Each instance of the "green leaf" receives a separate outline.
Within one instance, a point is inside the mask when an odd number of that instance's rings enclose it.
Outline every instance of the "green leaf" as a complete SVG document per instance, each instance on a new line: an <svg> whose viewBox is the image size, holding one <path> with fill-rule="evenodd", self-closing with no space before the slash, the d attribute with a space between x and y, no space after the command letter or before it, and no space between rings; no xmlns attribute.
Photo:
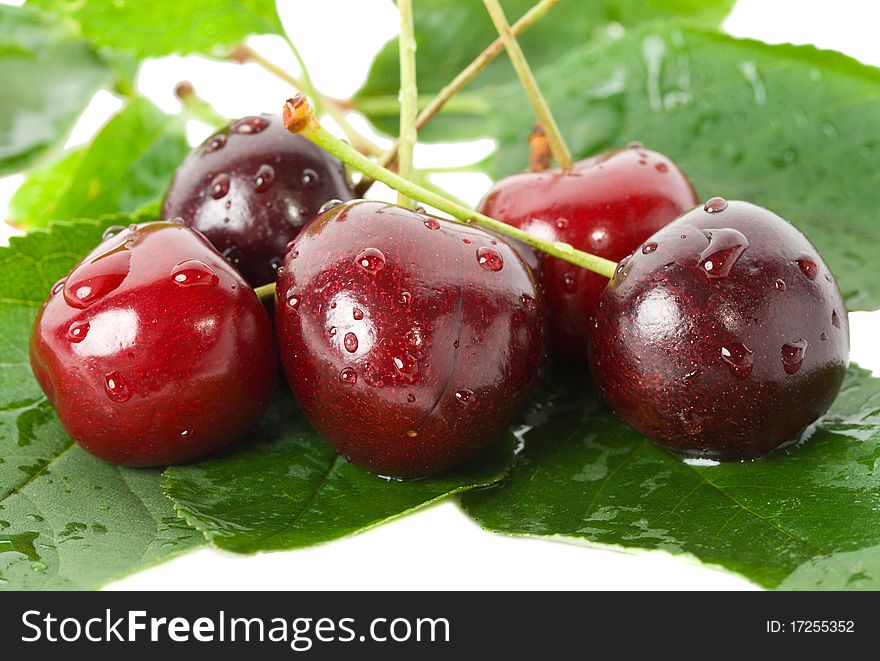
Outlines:
<svg viewBox="0 0 880 661"><path fill-rule="evenodd" d="M56 280L66 274L79 258L99 242L104 226L144 220L137 216L114 216L103 220L56 224L50 229L11 239L9 247L0 248L0 474L0 589L81 589L98 587L113 579L201 544L201 537L178 520L169 502L162 496L160 472L122 468L100 461L74 446L30 373L27 348L34 316Z"/></svg>
<svg viewBox="0 0 880 661"><path fill-rule="evenodd" d="M284 34L273 0L90 0L84 2L65 0L29 0L29 3L70 19L78 25L84 37L99 46L132 53L141 58L178 54L201 54L222 56L252 34Z"/></svg>
<svg viewBox="0 0 880 661"><path fill-rule="evenodd" d="M30 174L11 200L9 214L10 222L24 228L45 227L50 221L97 217L109 213L134 211L161 198L174 172L189 150L185 135L185 124L182 117L164 114L149 101L139 97L133 99L103 127L89 145L68 151L61 160Z"/></svg>
<svg viewBox="0 0 880 661"><path fill-rule="evenodd" d="M512 438L497 443L484 457L441 477L414 481L394 481L375 476L347 462L322 440L304 419L290 395L277 398L249 440L226 453L193 465L175 466L166 470L164 488L181 516L205 535L215 546L240 553L300 548L357 533L426 506L449 495L499 482L506 475L513 457Z"/></svg>
<svg viewBox="0 0 880 661"><path fill-rule="evenodd" d="M38 12L27 8L0 5L0 80L4 89L0 98L0 176L25 169L46 152L62 143L80 114L96 91L112 82L112 73L90 46L73 35L65 26Z"/></svg>
<svg viewBox="0 0 880 661"><path fill-rule="evenodd" d="M880 281L875 276L875 246L880 244L880 229L875 210L880 207L880 89L880 71L837 53L787 45L775 46L692 29L648 26L604 45L580 49L537 73L543 89L572 151L580 157L637 140L674 158L692 178L702 198L718 195L732 199L743 199L768 207L800 227L820 250L834 272L850 309L880 309ZM526 168L525 138L533 122L520 91L511 85L491 98L495 136L501 145L494 159L493 175L500 176Z"/></svg>
<svg viewBox="0 0 880 661"><path fill-rule="evenodd" d="M766 587L789 589L880 589L880 529L876 522L880 502L880 380L854 365L833 408L812 428L807 442L759 461L716 465L684 460L659 448L621 422L587 389L555 386L539 400L521 432L526 444L508 480L499 487L463 496L465 510L488 530L515 535L542 536L692 555L709 564L720 565Z"/></svg>
<svg viewBox="0 0 880 661"><path fill-rule="evenodd" d="M519 39L532 67L537 67L555 61L576 46L603 32L613 22L629 27L645 21L668 17L678 17L718 25L732 7L735 0L606 0L591 2L567 0L552 9ZM482 2L471 0L419 0L414 12L417 46L418 85L421 97L429 98L445 86L498 36ZM516 76L505 54L501 54L471 84L467 92L459 93L419 136L424 140L451 140L487 136L487 103L476 89L514 81ZM355 96L356 105L380 130L394 136L398 133L399 47L396 37L383 47L373 63L366 82ZM535 5L537 0L506 0L502 3L511 24Z"/></svg>

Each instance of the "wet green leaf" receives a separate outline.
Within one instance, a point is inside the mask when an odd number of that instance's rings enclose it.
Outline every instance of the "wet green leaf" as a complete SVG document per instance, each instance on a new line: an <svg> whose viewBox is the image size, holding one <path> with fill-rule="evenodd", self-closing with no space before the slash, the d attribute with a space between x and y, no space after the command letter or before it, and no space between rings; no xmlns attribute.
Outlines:
<svg viewBox="0 0 880 661"><path fill-rule="evenodd" d="M513 457L512 437L499 442L484 456L460 469L436 478L412 481L392 481L375 476L347 462L319 437L305 420L290 395L277 398L249 440L224 454L190 465L172 467L166 470L164 488L182 517L199 530L217 547L242 553L299 548L357 533L426 506L449 495L492 484L504 478Z"/></svg>
<svg viewBox="0 0 880 661"><path fill-rule="evenodd" d="M614 24L630 27L646 21L676 17L717 26L734 5L733 0L608 0L589 2L563 0L519 39L531 65L537 67L554 61ZM498 36L482 2L478 0L419 0L414 13L417 44L418 85L421 96L430 97L448 83ZM423 140L448 140L488 136L487 114L490 108L477 90L515 80L515 74L506 55L502 54L473 81L466 92L457 95L420 135ZM379 129L394 136L398 130L399 49L396 37L383 47L373 63L367 80L356 96L357 105ZM535 5L537 0L506 0L502 3L511 24Z"/></svg>
<svg viewBox="0 0 880 661"><path fill-rule="evenodd" d="M17 191L10 203L9 222L24 228L45 227L50 221L97 217L110 213L135 211L162 198L174 172L189 150L185 134L185 123L182 117L164 114L150 102L140 97L133 99L107 123L88 145L70 150L61 159L46 167L33 171Z"/></svg>
<svg viewBox="0 0 880 661"><path fill-rule="evenodd" d="M880 309L880 282L875 276L875 247L880 241L876 210L880 205L880 86L880 70L835 53L809 47L775 46L687 28L646 27L600 45L578 49L537 74L572 151L579 157L637 140L674 158L692 178L702 197L720 196L746 200L768 207L800 227L819 249L835 273L850 309ZM499 176L526 168L525 139L534 119L521 110L526 102L518 88L512 86L492 97L493 118L500 147L494 160L493 174Z"/></svg>
<svg viewBox="0 0 880 661"><path fill-rule="evenodd" d="M642 438L599 403L589 388L553 387L538 401L521 433L526 445L508 480L499 487L463 496L465 510L487 530L516 535L541 536L694 555L705 563L722 566L764 586L785 589L880 589L880 527L876 526L880 502L880 379L853 365L833 409L814 427L807 442L759 461L716 465L685 461Z"/></svg>
<svg viewBox="0 0 880 661"><path fill-rule="evenodd" d="M283 34L274 0L89 0L85 2L71 2L67 0L30 0L30 4L68 18L77 24L84 37L99 46L130 52L140 57L155 57L172 54L203 54L224 55L251 34Z"/></svg>
<svg viewBox="0 0 880 661"><path fill-rule="evenodd" d="M74 35L65 25L29 8L0 5L0 79L2 86L0 97L0 176L24 169L32 164L40 157L63 142L80 114L96 91L112 82L112 73L90 46Z"/></svg>
<svg viewBox="0 0 880 661"><path fill-rule="evenodd" d="M154 563L202 543L201 536L181 522L161 493L160 472L120 468L95 459L72 444L33 378L28 362L28 344L33 318L54 283L72 267L79 258L99 242L104 226L141 221L140 216L112 216L100 222L86 221L53 225L51 231L37 231L24 237L12 237L9 247L0 248L0 475L0 589L72 589L95 588L126 573Z"/></svg>

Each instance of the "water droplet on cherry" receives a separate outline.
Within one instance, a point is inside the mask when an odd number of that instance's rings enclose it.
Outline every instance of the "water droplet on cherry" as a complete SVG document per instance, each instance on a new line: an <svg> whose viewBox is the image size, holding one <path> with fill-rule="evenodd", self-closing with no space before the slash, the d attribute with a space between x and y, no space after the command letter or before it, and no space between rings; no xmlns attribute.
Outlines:
<svg viewBox="0 0 880 661"><path fill-rule="evenodd" d="M108 397L113 401L117 403L122 403L131 399L131 392L127 384L118 371L113 371L105 376L105 391Z"/></svg>
<svg viewBox="0 0 880 661"><path fill-rule="evenodd" d="M254 182L255 190L258 192L265 192L271 188L275 180L275 171L272 166L265 164L260 166L255 177Z"/></svg>
<svg viewBox="0 0 880 661"><path fill-rule="evenodd" d="M319 214L322 214L334 208L343 204L343 201L338 199L331 199L322 205L319 210Z"/></svg>
<svg viewBox="0 0 880 661"><path fill-rule="evenodd" d="M357 382L357 374L354 369L350 367L345 367L339 374L339 379L342 384L349 386L354 386Z"/></svg>
<svg viewBox="0 0 880 661"><path fill-rule="evenodd" d="M836 310L833 309L831 319L832 324L835 328L840 329L841 327L841 323L840 318Z"/></svg>
<svg viewBox="0 0 880 661"><path fill-rule="evenodd" d="M720 278L728 276L733 267L750 245L747 239L740 231L729 228L703 230L709 241L709 245L699 256L699 265L702 272L710 278Z"/></svg>
<svg viewBox="0 0 880 661"><path fill-rule="evenodd" d="M384 254L379 249L370 247L361 251L356 258L356 262L359 267L366 272L374 275L385 268L386 263Z"/></svg>
<svg viewBox="0 0 880 661"><path fill-rule="evenodd" d="M211 196L215 199L221 199L227 195L230 189L230 178L226 173L222 173L215 176L212 180L210 186Z"/></svg>
<svg viewBox="0 0 880 661"><path fill-rule="evenodd" d="M175 284L182 287L205 286L216 286L219 282L219 278L210 266L199 260L195 259L189 259L177 264L172 271L172 278Z"/></svg>
<svg viewBox="0 0 880 661"><path fill-rule="evenodd" d="M358 321L362 320L364 318L364 314L362 310L358 307L354 307L352 311L353 318Z"/></svg>
<svg viewBox="0 0 880 661"><path fill-rule="evenodd" d="M721 347L721 358L725 362L732 373L739 379L744 379L751 374L753 367L753 352L745 345L739 342L731 342Z"/></svg>
<svg viewBox="0 0 880 661"><path fill-rule="evenodd" d="M79 343L84 340L90 328L90 325L88 321L81 320L79 321L74 321L68 328L67 336L70 341L74 343Z"/></svg>
<svg viewBox="0 0 880 661"><path fill-rule="evenodd" d="M801 253L796 261L802 272L809 280L814 280L818 274L819 268L815 258L810 255L805 253Z"/></svg>
<svg viewBox="0 0 880 661"><path fill-rule="evenodd" d="M113 225L104 230L102 237L102 241L106 241L114 236L118 233L125 230L125 227L118 225Z"/></svg>
<svg viewBox="0 0 880 661"><path fill-rule="evenodd" d="M667 173L669 169L668 165L664 163L660 162L656 164L655 163L655 168L658 172L663 173Z"/></svg>
<svg viewBox="0 0 880 661"><path fill-rule="evenodd" d="M806 349L808 345L807 341L802 338L800 338L792 342L785 343L782 348L782 358L784 370L788 374L795 374L800 368L804 359Z"/></svg>
<svg viewBox="0 0 880 661"><path fill-rule="evenodd" d="M478 264L484 269L491 272L496 272L501 271L504 265L502 255L492 248L482 247L477 250L476 255Z"/></svg>
<svg viewBox="0 0 880 661"><path fill-rule="evenodd" d="M657 249L658 245L656 242L650 242L645 244L642 248L642 254L648 254L652 253Z"/></svg>
<svg viewBox="0 0 880 661"><path fill-rule="evenodd" d="M314 189L320 184L320 176L315 170L308 168L304 168L301 179L303 186L307 189Z"/></svg>
<svg viewBox="0 0 880 661"><path fill-rule="evenodd" d="M461 403L466 405L471 403L475 398L474 392L471 389L464 388L456 391L455 396L456 400Z"/></svg>
<svg viewBox="0 0 880 661"><path fill-rule="evenodd" d="M270 125L270 122L264 117L253 116L251 117L244 118L233 124L230 130L235 133L239 134L248 135L256 134L260 133Z"/></svg>
<svg viewBox="0 0 880 661"><path fill-rule="evenodd" d="M214 136L207 142L206 147L206 152L211 153L219 150L223 148L226 144L227 140L227 136L224 134L219 134Z"/></svg>
<svg viewBox="0 0 880 661"><path fill-rule="evenodd" d="M438 220L433 218L430 218L424 221L424 226L431 230L440 230L440 224Z"/></svg>
<svg viewBox="0 0 880 661"><path fill-rule="evenodd" d="M359 343L356 335L352 332L348 332L344 337L343 343L345 348L349 353L353 353L357 351Z"/></svg>
<svg viewBox="0 0 880 661"><path fill-rule="evenodd" d="M94 258L90 261L81 265L69 276L64 285L64 298L68 305L83 310L96 301L118 288L129 274L131 254L124 246L119 246Z"/></svg>
<svg viewBox="0 0 880 661"><path fill-rule="evenodd" d="M288 291L285 297L287 307L291 310L295 310L299 305L301 301L301 295L297 292L295 287L291 287Z"/></svg>
<svg viewBox="0 0 880 661"><path fill-rule="evenodd" d="M728 207L728 203L726 199L719 197L713 197L706 202L703 209L708 213L719 213L723 211Z"/></svg>
<svg viewBox="0 0 880 661"><path fill-rule="evenodd" d="M785 291L786 289L786 283L781 279L777 279L775 282L775 288L780 291Z"/></svg>

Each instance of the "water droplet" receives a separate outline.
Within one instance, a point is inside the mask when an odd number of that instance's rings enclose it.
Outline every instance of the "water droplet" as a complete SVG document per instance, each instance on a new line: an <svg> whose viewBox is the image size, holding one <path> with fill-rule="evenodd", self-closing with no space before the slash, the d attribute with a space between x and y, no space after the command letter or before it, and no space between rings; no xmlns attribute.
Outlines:
<svg viewBox="0 0 880 661"><path fill-rule="evenodd" d="M491 272L497 272L503 269L503 258L496 250L486 247L482 247L477 250L476 255L478 264L484 269Z"/></svg>
<svg viewBox="0 0 880 661"><path fill-rule="evenodd" d="M394 356L392 360L396 371L406 383L413 383L417 381L420 373L419 366L417 359L409 353L406 353L401 357Z"/></svg>
<svg viewBox="0 0 880 661"><path fill-rule="evenodd" d="M414 394L410 393L407 396L407 402L412 403L416 402L416 398Z"/></svg>
<svg viewBox="0 0 880 661"><path fill-rule="evenodd" d="M364 314L362 310L358 307L354 307L352 311L353 318L358 321L362 320L364 318Z"/></svg>
<svg viewBox="0 0 880 661"><path fill-rule="evenodd" d="M374 275L385 268L386 263L384 254L378 249L370 247L359 252L356 258L356 262L359 267L366 272Z"/></svg>
<svg viewBox="0 0 880 661"><path fill-rule="evenodd" d="M805 352L808 345L807 341L801 338L794 341L784 344L781 351L784 370L788 374L795 374L800 368L804 359Z"/></svg>
<svg viewBox="0 0 880 661"><path fill-rule="evenodd" d="M90 328L90 325L88 321L81 320L79 321L74 321L68 328L67 336L70 341L74 343L79 343L84 340Z"/></svg>
<svg viewBox="0 0 880 661"><path fill-rule="evenodd" d="M561 230L567 228L570 222L567 218L562 217L558 218L555 224L557 229Z"/></svg>
<svg viewBox="0 0 880 661"><path fill-rule="evenodd" d="M271 188L275 180L275 172L271 165L264 164L260 166L256 174L254 181L255 190L258 192L264 192Z"/></svg>
<svg viewBox="0 0 880 661"><path fill-rule="evenodd" d="M656 164L655 163L655 168L658 172L663 173L664 173L668 172L669 168L667 164L660 162Z"/></svg>
<svg viewBox="0 0 880 661"><path fill-rule="evenodd" d="M471 244L471 240L464 237L463 242L465 245L469 245Z"/></svg>
<svg viewBox="0 0 880 661"><path fill-rule="evenodd" d="M748 347L741 343L737 342L732 342L721 347L721 357L735 376L740 379L744 379L749 376L753 368L753 353Z"/></svg>
<svg viewBox="0 0 880 661"><path fill-rule="evenodd" d="M440 230L440 224L438 220L433 218L430 218L424 221L424 226L431 230Z"/></svg>
<svg viewBox="0 0 880 661"><path fill-rule="evenodd" d="M631 141L627 144L627 148L636 150L640 150L644 148L644 144L639 141Z"/></svg>
<svg viewBox="0 0 880 661"><path fill-rule="evenodd" d="M777 279L775 282L775 286L777 290L781 291L785 291L786 289L786 283L781 279Z"/></svg>
<svg viewBox="0 0 880 661"><path fill-rule="evenodd" d="M117 247L92 259L92 260L77 267L64 284L64 297L68 305L83 310L96 301L118 288L129 274L131 254L123 245Z"/></svg>
<svg viewBox="0 0 880 661"><path fill-rule="evenodd" d="M523 293L521 296L521 301L523 305L526 309L531 311L535 309L535 299L531 295Z"/></svg>
<svg viewBox="0 0 880 661"><path fill-rule="evenodd" d="M231 246L222 251L222 255L226 260L226 261L234 266L238 265L240 263L242 255L240 249L236 246Z"/></svg>
<svg viewBox="0 0 880 661"><path fill-rule="evenodd" d="M337 333L337 329L335 326L331 326L328 330L329 335L332 337L336 335Z"/></svg>
<svg viewBox="0 0 880 661"><path fill-rule="evenodd" d="M658 245L656 242L650 242L645 244L642 248L642 254L648 254L652 253L657 249Z"/></svg>
<svg viewBox="0 0 880 661"><path fill-rule="evenodd" d="M570 293L576 291L577 287L577 281L574 272L567 272L563 274L563 287L565 291Z"/></svg>
<svg viewBox="0 0 880 661"><path fill-rule="evenodd" d="M301 179L303 186L307 189L314 189L320 184L320 176L315 170L308 168L304 168Z"/></svg>
<svg viewBox="0 0 880 661"><path fill-rule="evenodd" d="M833 309L831 319L832 325L836 328L841 329L841 323L840 318L836 310Z"/></svg>
<svg viewBox="0 0 880 661"><path fill-rule="evenodd" d="M718 197L713 197L706 202L703 209L708 213L719 213L725 210L728 206L728 202L724 198Z"/></svg>
<svg viewBox="0 0 880 661"><path fill-rule="evenodd" d="M356 335L352 332L348 332L344 337L343 343L346 350L350 353L354 353L358 348L358 339Z"/></svg>
<svg viewBox="0 0 880 661"><path fill-rule="evenodd" d="M223 148L226 144L227 140L227 136L224 134L219 134L212 137L207 141L205 150L209 153L214 152L218 150Z"/></svg>
<svg viewBox="0 0 880 661"><path fill-rule="evenodd" d="M131 392L127 384L118 371L113 371L105 376L105 391L108 397L114 402L121 403L128 401L131 397Z"/></svg>
<svg viewBox="0 0 880 661"><path fill-rule="evenodd" d="M106 241L114 236L118 233L125 230L125 227L118 225L108 227L103 233L102 236L102 241Z"/></svg>
<svg viewBox="0 0 880 661"><path fill-rule="evenodd" d="M465 405L470 404L475 398L474 393L471 389L464 388L457 391L455 395L456 400Z"/></svg>
<svg viewBox="0 0 880 661"><path fill-rule="evenodd" d="M56 282L53 286L51 290L51 295L56 295L63 289L65 285L66 279L61 279Z"/></svg>
<svg viewBox="0 0 880 661"><path fill-rule="evenodd" d="M824 277L827 282L833 282L833 278L830 273L825 273Z"/></svg>
<svg viewBox="0 0 880 661"><path fill-rule="evenodd" d="M638 164L643 166L647 164L647 162L645 159L641 159L637 162L640 163Z"/></svg>
<svg viewBox="0 0 880 661"><path fill-rule="evenodd" d="M357 380L357 374L354 369L350 367L345 367L339 374L339 379L341 383L348 386L352 386L356 384Z"/></svg>
<svg viewBox="0 0 880 661"><path fill-rule="evenodd" d="M188 440L192 435L192 430L184 429L186 430L181 431L180 434L180 438L183 440Z"/></svg>
<svg viewBox="0 0 880 661"><path fill-rule="evenodd" d="M172 272L172 278L176 285L183 287L204 286L216 286L219 282L219 278L210 266L199 260L195 259L190 259L181 262L176 265Z"/></svg>
<svg viewBox="0 0 880 661"><path fill-rule="evenodd" d="M796 260L803 274L810 280L814 280L818 274L819 270L819 267L814 257L806 253L801 253Z"/></svg>
<svg viewBox="0 0 880 661"><path fill-rule="evenodd" d="M323 204L319 209L319 213L322 214L334 208L343 204L343 201L338 199L331 199Z"/></svg>
<svg viewBox="0 0 880 661"><path fill-rule="evenodd" d="M683 378L685 382L689 385L692 381L700 377L705 372L700 368L696 368L691 371L685 374Z"/></svg>
<svg viewBox="0 0 880 661"><path fill-rule="evenodd" d="M825 332L822 332L820 335L820 340L823 341L827 341L827 336Z"/></svg>
<svg viewBox="0 0 880 661"><path fill-rule="evenodd" d="M703 273L711 278L720 278L728 276L733 267L747 249L749 245L747 238L739 231L729 228L703 230L709 241L709 245L698 257L700 267Z"/></svg>
<svg viewBox="0 0 880 661"><path fill-rule="evenodd" d="M411 303L412 297L411 293L407 291L402 291L399 296L398 300L401 305L407 306Z"/></svg>
<svg viewBox="0 0 880 661"><path fill-rule="evenodd" d="M228 194L230 187L230 178L226 173L221 173L214 177L211 182L210 185L211 196L215 199L221 199Z"/></svg>
<svg viewBox="0 0 880 661"><path fill-rule="evenodd" d="M299 306L301 299L301 295L297 292L295 287L291 287L288 291L285 298L288 309L295 310Z"/></svg>
<svg viewBox="0 0 880 661"><path fill-rule="evenodd" d="M250 117L244 118L233 124L230 130L235 133L246 135L258 134L267 128L270 124L269 120L263 117L252 116Z"/></svg>
<svg viewBox="0 0 880 661"><path fill-rule="evenodd" d="M283 268L283 261L281 257L275 257L270 260L269 265L271 269L277 273L277 277L281 277L284 271Z"/></svg>

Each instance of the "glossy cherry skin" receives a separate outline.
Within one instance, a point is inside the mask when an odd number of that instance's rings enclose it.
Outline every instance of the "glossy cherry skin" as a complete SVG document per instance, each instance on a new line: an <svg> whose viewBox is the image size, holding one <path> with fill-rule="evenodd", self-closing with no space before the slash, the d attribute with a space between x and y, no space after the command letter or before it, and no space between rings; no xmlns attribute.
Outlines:
<svg viewBox="0 0 880 661"><path fill-rule="evenodd" d="M591 339L591 367L605 399L624 421L661 445L684 454L723 460L753 458L793 440L828 409L842 384L848 364L849 342L847 317L841 294L819 253L799 231L774 213L750 203L716 199L687 213L651 237L629 260L624 260L600 300Z"/></svg>
<svg viewBox="0 0 880 661"><path fill-rule="evenodd" d="M474 457L506 430L525 402L536 375L544 344L544 304L532 272L508 244L484 232L384 203L361 201L338 206L315 219L292 243L279 278L276 320L282 362L289 382L307 418L333 446L352 461L382 475L406 478L424 477L451 469Z"/></svg>
<svg viewBox="0 0 880 661"><path fill-rule="evenodd" d="M178 169L167 193L162 208L163 218L169 220L181 217L188 226L201 231L253 287L274 281L286 245L326 202L333 199L349 200L354 197L341 162L303 137L286 131L279 116L255 116L242 119L217 132L190 153Z"/></svg>
<svg viewBox="0 0 880 661"><path fill-rule="evenodd" d="M202 235L181 225L170 223L150 223L122 230L104 241L78 264L65 280L58 283L36 317L30 345L30 366L69 435L87 451L107 461L134 466L154 466L190 461L230 444L244 435L265 410L277 376L277 360L272 327L264 308L253 291Z"/></svg>
<svg viewBox="0 0 880 661"><path fill-rule="evenodd" d="M653 233L698 203L695 192L684 173L667 156L638 146L607 152L576 163L573 171L565 173L558 170L513 175L498 181L484 197L478 208L485 214L513 225L542 238L566 242L579 249L617 262L630 253ZM586 321L593 312L607 279L556 258L546 258L544 262L543 279L550 318L550 345L556 355L586 364L589 328Z"/></svg>

